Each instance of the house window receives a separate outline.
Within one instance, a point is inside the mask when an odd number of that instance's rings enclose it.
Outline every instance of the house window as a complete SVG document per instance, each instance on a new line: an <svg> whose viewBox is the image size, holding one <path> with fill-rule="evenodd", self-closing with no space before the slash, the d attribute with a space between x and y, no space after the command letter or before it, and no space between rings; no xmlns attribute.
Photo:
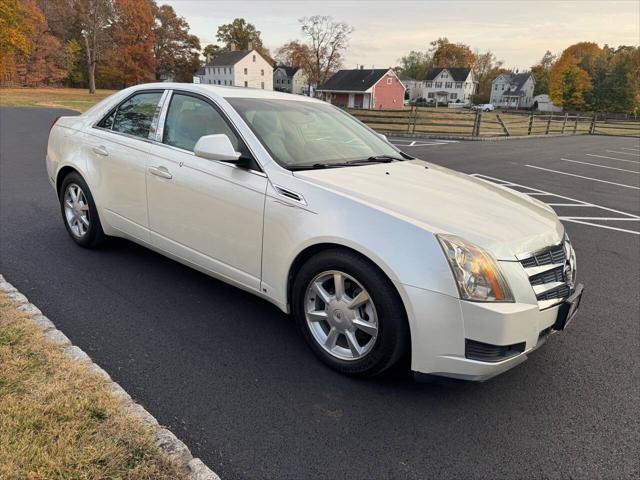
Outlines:
<svg viewBox="0 0 640 480"><path fill-rule="evenodd" d="M446 82L445 84L445 88L452 88L453 82Z"/></svg>
<svg viewBox="0 0 640 480"><path fill-rule="evenodd" d="M256 60L256 55L253 55L253 61L255 64Z"/></svg>
<svg viewBox="0 0 640 480"><path fill-rule="evenodd" d="M244 81L244 87L248 87L248 82L246 81Z"/></svg>
<svg viewBox="0 0 640 480"><path fill-rule="evenodd" d="M456 88L462 88L462 82L456 82L455 87Z"/></svg>
<svg viewBox="0 0 640 480"><path fill-rule="evenodd" d="M504 91L504 86L505 88L504 84L502 85L501 86L501 90Z"/></svg>
<svg viewBox="0 0 640 480"><path fill-rule="evenodd" d="M248 73L248 69L246 68L244 68L244 74L247 75Z"/></svg>
<svg viewBox="0 0 640 480"><path fill-rule="evenodd" d="M291 84L291 79L287 79L287 83L290 84Z"/></svg>
<svg viewBox="0 0 640 480"><path fill-rule="evenodd" d="M426 86L427 88L431 88L432 86L432 82L430 81L428 82L426 82Z"/></svg>
<svg viewBox="0 0 640 480"><path fill-rule="evenodd" d="M221 85L221 80L219 80L217 81L218 85Z"/></svg>
<svg viewBox="0 0 640 480"><path fill-rule="evenodd" d="M434 96L434 92L428 92L428 97L426 98L434 98L435 94Z"/></svg>
<svg viewBox="0 0 640 480"><path fill-rule="evenodd" d="M442 76L442 78L448 78L448 74L447 73L443 73Z"/></svg>
<svg viewBox="0 0 640 480"><path fill-rule="evenodd" d="M261 82L261 88L264 89L264 82Z"/></svg>
<svg viewBox="0 0 640 480"><path fill-rule="evenodd" d="M435 82L435 87L437 88L441 88L442 86L442 82Z"/></svg>
<svg viewBox="0 0 640 480"><path fill-rule="evenodd" d="M386 81L387 85L391 85L393 80L392 79L391 77L388 77Z"/></svg>
<svg viewBox="0 0 640 480"><path fill-rule="evenodd" d="M450 95L450 99L455 100L458 98L458 94L456 93L451 93Z"/></svg>
<svg viewBox="0 0 640 480"><path fill-rule="evenodd" d="M261 76L264 76L264 69L261 69Z"/></svg>
<svg viewBox="0 0 640 480"><path fill-rule="evenodd" d="M497 91L498 89L498 85L496 85L498 84L494 85L494 90Z"/></svg>

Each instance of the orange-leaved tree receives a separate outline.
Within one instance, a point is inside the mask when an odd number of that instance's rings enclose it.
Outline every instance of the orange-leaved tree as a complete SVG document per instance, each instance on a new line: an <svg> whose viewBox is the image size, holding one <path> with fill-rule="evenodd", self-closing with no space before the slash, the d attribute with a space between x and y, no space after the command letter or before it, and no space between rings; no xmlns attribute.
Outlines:
<svg viewBox="0 0 640 480"><path fill-rule="evenodd" d="M580 110L592 107L593 101L591 94L593 87L592 77L603 54L602 49L592 42L580 42L565 49L558 60L552 66L549 73L549 93L552 100L557 106L562 106L566 109L575 109Z"/></svg>
<svg viewBox="0 0 640 480"><path fill-rule="evenodd" d="M100 67L101 82L109 86L123 88L128 86L155 80L156 59L154 55L155 37L154 33L155 19L154 12L155 6L152 0L113 0L113 20L110 30L111 45L104 65Z"/></svg>
<svg viewBox="0 0 640 480"><path fill-rule="evenodd" d="M33 37L35 33L36 24L44 21L44 17L33 1L11 0L0 0L0 81L12 80L15 75L16 61L16 55L28 56L34 46Z"/></svg>

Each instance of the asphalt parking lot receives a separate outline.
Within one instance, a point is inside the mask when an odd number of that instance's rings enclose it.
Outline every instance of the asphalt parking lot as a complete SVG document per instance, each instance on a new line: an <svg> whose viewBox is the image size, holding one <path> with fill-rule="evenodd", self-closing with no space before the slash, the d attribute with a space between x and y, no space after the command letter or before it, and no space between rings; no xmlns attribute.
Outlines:
<svg viewBox="0 0 640 480"><path fill-rule="evenodd" d="M258 478L408 478L637 478L640 473L640 321L640 143L637 139L606 137L567 137L488 142L447 142L394 139L407 153L528 192L556 206L574 243L578 259L578 279L586 285L580 314L565 333L554 336L525 363L485 383L420 384L403 371L370 381L352 380L330 371L312 356L290 320L270 304L127 241L115 240L99 252L76 248L65 232L54 193L46 178L44 159L49 124L60 109L0 109L0 271L45 312L67 336L113 376L130 394L176 434L223 479Z"/></svg>

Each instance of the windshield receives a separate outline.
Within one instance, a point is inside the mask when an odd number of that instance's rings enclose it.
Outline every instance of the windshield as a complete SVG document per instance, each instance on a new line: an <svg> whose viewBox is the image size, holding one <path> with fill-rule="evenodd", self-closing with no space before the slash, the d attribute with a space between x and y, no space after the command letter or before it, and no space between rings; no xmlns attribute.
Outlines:
<svg viewBox="0 0 640 480"><path fill-rule="evenodd" d="M290 169L320 165L326 167L383 156L402 157L398 150L350 116L339 109L329 104L292 100L244 98L226 98L251 128L261 142L279 164Z"/></svg>

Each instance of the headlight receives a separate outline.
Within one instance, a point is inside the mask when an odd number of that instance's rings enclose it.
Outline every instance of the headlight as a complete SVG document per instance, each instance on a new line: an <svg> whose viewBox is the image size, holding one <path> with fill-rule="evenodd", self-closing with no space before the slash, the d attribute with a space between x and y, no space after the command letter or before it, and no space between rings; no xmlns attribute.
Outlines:
<svg viewBox="0 0 640 480"><path fill-rule="evenodd" d="M454 235L444 235L437 235L453 272L461 298L472 301L489 302L495 301L502 302L514 302L513 296L506 280L496 260L486 251Z"/></svg>

